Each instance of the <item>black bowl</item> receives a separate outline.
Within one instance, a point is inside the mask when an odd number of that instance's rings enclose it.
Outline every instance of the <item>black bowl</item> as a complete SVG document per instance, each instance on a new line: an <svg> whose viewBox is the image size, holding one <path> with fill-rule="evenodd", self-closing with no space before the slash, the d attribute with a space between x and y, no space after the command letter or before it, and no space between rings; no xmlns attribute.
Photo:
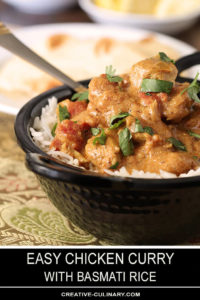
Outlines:
<svg viewBox="0 0 200 300"><path fill-rule="evenodd" d="M111 244L125 245L164 244L174 244L187 242L192 237L200 233L200 176L186 178L164 179L139 179L116 177L101 175L74 167L69 165L65 165L56 160L51 158L38 148L32 140L29 129L32 125L35 117L41 115L41 110L47 103L49 97L53 96L57 97L59 101L71 96L72 92L67 86L62 86L44 93L36 97L27 103L20 111L17 116L15 124L15 130L18 141L21 147L26 153L26 163L29 169L35 173L43 189L47 194L49 198L62 214L67 217L75 224L84 230Z"/></svg>

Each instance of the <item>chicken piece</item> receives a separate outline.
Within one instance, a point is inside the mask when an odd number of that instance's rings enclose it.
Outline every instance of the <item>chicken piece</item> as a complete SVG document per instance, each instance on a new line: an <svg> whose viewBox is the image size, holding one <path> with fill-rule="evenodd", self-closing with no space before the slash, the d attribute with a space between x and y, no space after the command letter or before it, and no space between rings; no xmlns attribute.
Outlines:
<svg viewBox="0 0 200 300"><path fill-rule="evenodd" d="M64 107L66 106L68 111L70 115L70 118L72 118L77 115L79 114L87 109L87 102L85 101L79 101L73 102L68 99L67 99L63 101L58 103L58 105L56 111L58 123L60 122L59 113L59 106Z"/></svg>
<svg viewBox="0 0 200 300"><path fill-rule="evenodd" d="M113 165L121 161L121 155L119 145L117 141L118 141L118 139L111 136L107 136L106 142L105 145L100 145L102 144L96 143L94 146L93 142L95 137L90 138L87 143L85 149L85 154L86 158L90 161L103 172L104 169L108 169Z"/></svg>
<svg viewBox="0 0 200 300"><path fill-rule="evenodd" d="M181 125L184 128L188 130L196 130L194 131L198 130L200 135L200 107L196 107L195 109L186 120L183 121Z"/></svg>
<svg viewBox="0 0 200 300"><path fill-rule="evenodd" d="M190 136L188 132L178 128L177 127L172 125L172 133L173 137L174 137L178 140L179 140L186 146L187 152L191 154L191 156L195 156L200 157L200 139L199 139L195 137ZM192 131L198 134L200 134L200 129L198 130Z"/></svg>
<svg viewBox="0 0 200 300"><path fill-rule="evenodd" d="M157 172L159 172L159 169L163 170L167 172L176 174L177 176L181 174L182 173L186 173L192 169L196 169L199 166L193 157L187 153L181 152L165 152L157 154L154 150L151 157L152 162L156 164L158 168Z"/></svg>
<svg viewBox="0 0 200 300"><path fill-rule="evenodd" d="M104 74L99 77L96 77L92 79L89 85L89 97L90 101L88 105L87 111L88 111L90 115L94 116L99 121L96 123L101 123L102 125L109 126L111 117L120 113L121 112L128 112L132 104L131 98L127 93L126 89L120 88L119 84L115 82L110 82L107 78L105 74Z"/></svg>
<svg viewBox="0 0 200 300"><path fill-rule="evenodd" d="M132 85L135 88L140 89L142 82L143 79L147 78L152 79L156 79L170 81L174 83L178 73L177 69L173 63L169 62L162 61L159 56L154 56L156 57L149 58L139 62L132 67L130 76Z"/></svg>
<svg viewBox="0 0 200 300"><path fill-rule="evenodd" d="M183 92L185 93L181 94L181 90L182 91L189 86L189 83L185 83L181 84L177 82L175 86L172 90L168 98L168 102L163 102L163 111L162 115L166 118L167 121L172 121L176 123L180 122L185 117L190 114L191 110L191 108L194 102L193 101L189 96L187 92Z"/></svg>
<svg viewBox="0 0 200 300"><path fill-rule="evenodd" d="M146 93L140 92L139 95L141 102L142 105L147 106L151 105L154 101L157 101L161 117L163 117L168 121L172 121L173 123L177 123L179 122L188 115L190 114L191 110L191 108L194 102L192 100L189 96L187 92L185 92L181 94L182 91L189 86L189 83L176 83L174 87L169 95L165 93L148 93L148 96Z"/></svg>
<svg viewBox="0 0 200 300"><path fill-rule="evenodd" d="M199 166L196 160L189 154L185 152L178 151L174 151L172 147L168 148L167 149L167 145L157 146L152 145L152 147L149 147L149 142L147 145L145 144L136 148L134 155L125 158L125 163L128 171L130 172L134 169L138 170L142 170L145 172L160 173L160 169L161 170L178 175L182 173L187 173L190 169L195 169Z"/></svg>
<svg viewBox="0 0 200 300"><path fill-rule="evenodd" d="M141 100L141 104L145 106L149 106L150 105L156 100L159 106L159 110L161 114L163 110L163 103L166 103L168 100L168 94L166 93L162 93L148 92L150 93L139 92L139 96Z"/></svg>
<svg viewBox="0 0 200 300"><path fill-rule="evenodd" d="M159 105L157 101L153 100L151 104L144 106L139 103L140 102L135 102L132 108L130 114L135 117L133 118L138 118L143 126L148 126L153 128L154 132L160 135L164 140L172 136L171 132L168 126L162 121L161 116L160 109ZM132 133L134 132L135 124L135 120L129 127Z"/></svg>
<svg viewBox="0 0 200 300"><path fill-rule="evenodd" d="M87 121L87 124L91 127L97 127L98 125L97 118L96 120L95 116L90 115L88 111L86 110L83 111L77 115L72 118L71 120L78 123L78 124L85 123L83 122Z"/></svg>

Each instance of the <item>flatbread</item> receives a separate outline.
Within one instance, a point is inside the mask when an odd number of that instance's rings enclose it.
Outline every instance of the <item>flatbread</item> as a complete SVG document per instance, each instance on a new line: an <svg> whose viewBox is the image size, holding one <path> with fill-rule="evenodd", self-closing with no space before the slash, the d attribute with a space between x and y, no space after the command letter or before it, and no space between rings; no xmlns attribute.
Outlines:
<svg viewBox="0 0 200 300"><path fill-rule="evenodd" d="M179 53L170 47L162 44L152 35L142 40L134 42L126 41L122 41L106 37L95 39L82 39L68 35L58 33L47 38L43 43L33 49L51 63L75 80L89 79L95 76L105 72L105 66L112 65L116 69L118 74L126 73L131 67L135 63L145 58L156 55L160 51L166 52L171 57L175 59L179 57ZM33 66L17 57L13 57L3 65L0 71L0 93L23 104L31 98L44 91L54 87L60 85L61 83Z"/></svg>

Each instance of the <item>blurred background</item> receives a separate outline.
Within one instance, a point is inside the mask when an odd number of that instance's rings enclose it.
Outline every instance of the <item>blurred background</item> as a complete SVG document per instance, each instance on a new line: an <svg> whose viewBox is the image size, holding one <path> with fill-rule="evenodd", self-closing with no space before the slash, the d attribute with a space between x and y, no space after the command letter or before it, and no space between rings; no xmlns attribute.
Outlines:
<svg viewBox="0 0 200 300"><path fill-rule="evenodd" d="M42 0L0 0L0 18L3 22L17 27L40 24L74 22L95 22L107 23L137 27L163 32L171 35L190 44L200 50L200 0L117 0Z"/></svg>

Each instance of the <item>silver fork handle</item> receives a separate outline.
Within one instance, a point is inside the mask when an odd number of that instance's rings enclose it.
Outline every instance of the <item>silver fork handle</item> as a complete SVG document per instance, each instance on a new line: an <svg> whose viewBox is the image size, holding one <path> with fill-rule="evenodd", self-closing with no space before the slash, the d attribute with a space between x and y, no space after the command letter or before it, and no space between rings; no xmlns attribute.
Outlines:
<svg viewBox="0 0 200 300"><path fill-rule="evenodd" d="M34 65L40 69L48 73L52 76L56 78L63 83L67 85L74 90L78 92L80 92L86 90L84 86L77 82L73 80L55 67L49 63L44 59L38 55L19 40L11 33L10 32L6 34L2 34L0 37L0 46L1 46L6 49L18 56Z"/></svg>

